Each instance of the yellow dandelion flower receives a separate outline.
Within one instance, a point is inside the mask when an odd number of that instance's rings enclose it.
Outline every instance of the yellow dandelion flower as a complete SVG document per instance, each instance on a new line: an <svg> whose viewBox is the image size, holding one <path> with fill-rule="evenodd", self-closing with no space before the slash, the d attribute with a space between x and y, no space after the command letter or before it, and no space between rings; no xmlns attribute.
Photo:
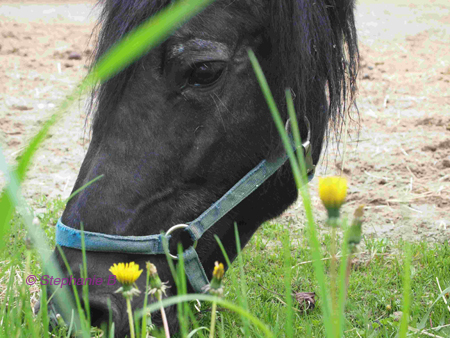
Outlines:
<svg viewBox="0 0 450 338"><path fill-rule="evenodd" d="M213 277L219 280L221 280L223 278L224 272L224 267L222 263L218 263L216 260L215 265L213 272Z"/></svg>
<svg viewBox="0 0 450 338"><path fill-rule="evenodd" d="M339 210L345 200L347 193L347 180L343 177L328 177L324 178L319 178L319 195L322 202L327 209L330 218L339 216Z"/></svg>
<svg viewBox="0 0 450 338"><path fill-rule="evenodd" d="M139 270L139 265L134 262L128 263L121 263L115 264L108 270L113 274L114 274L119 282L123 285L130 285L134 283L138 279L141 274L143 270Z"/></svg>

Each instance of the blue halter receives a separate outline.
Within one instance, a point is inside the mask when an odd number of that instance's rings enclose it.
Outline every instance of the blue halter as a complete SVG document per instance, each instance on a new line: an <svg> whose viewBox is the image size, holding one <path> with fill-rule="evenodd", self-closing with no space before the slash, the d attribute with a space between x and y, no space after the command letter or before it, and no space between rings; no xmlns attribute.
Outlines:
<svg viewBox="0 0 450 338"><path fill-rule="evenodd" d="M282 166L288 160L288 155L285 153L273 162L263 160L249 172L227 192L196 219L182 226L174 226L165 234L142 236L123 236L84 231L85 250L89 251L152 255L165 254L163 240L167 239L167 243L171 236L167 234L173 229L183 227L190 235L194 242L200 239L202 235L226 214L254 191ZM196 243L183 252L186 275L192 287L196 293L202 293L209 281L195 249ZM65 226L59 218L56 227L56 243L62 246L81 250L81 239L82 231ZM302 145L307 168L308 182L314 177L314 168L308 130L308 139ZM295 149L291 138L292 147Z"/></svg>

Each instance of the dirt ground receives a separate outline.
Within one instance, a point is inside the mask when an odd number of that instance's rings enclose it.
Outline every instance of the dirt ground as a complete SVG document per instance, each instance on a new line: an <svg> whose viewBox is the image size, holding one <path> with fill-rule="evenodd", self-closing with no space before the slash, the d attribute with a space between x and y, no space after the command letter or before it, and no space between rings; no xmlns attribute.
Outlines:
<svg viewBox="0 0 450 338"><path fill-rule="evenodd" d="M317 176L340 173L345 152L344 174L349 180L349 191L346 211L350 213L360 204L366 204L365 234L379 238L419 240L442 242L450 239L450 6L449 0L395 1L389 3L367 0L357 3L356 13L361 55L358 104L360 114L349 125L346 148L341 145L337 152L335 142L331 142L311 186L313 205L319 210L317 218L322 224L324 213L317 196ZM0 143L10 165L58 104L86 74L89 53L93 48L94 39L90 39L98 11L90 1L40 1L0 2ZM54 129L37 154L22 192L31 205L35 205L35 199L44 194L51 198L68 197L87 148L88 138L84 133L85 99L81 97ZM303 214L300 201L280 217L279 221L300 221L293 224L301 224Z"/></svg>

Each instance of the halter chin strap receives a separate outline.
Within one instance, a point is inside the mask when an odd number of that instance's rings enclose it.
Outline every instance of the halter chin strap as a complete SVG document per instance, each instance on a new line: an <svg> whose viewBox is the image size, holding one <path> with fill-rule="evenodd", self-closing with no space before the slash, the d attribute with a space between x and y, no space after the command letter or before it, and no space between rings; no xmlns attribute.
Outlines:
<svg viewBox="0 0 450 338"><path fill-rule="evenodd" d="M263 160L249 172L227 192L196 219L184 226L194 242L201 238L203 234L215 224L226 214L241 202L260 186L288 160L288 155L285 153L272 162ZM127 236L112 235L94 232L84 231L85 251L110 252L153 255L165 254L164 241L170 239L171 235ZM194 245L185 250L183 254L185 268L185 272L192 287L196 293L201 293L209 282ZM81 250L82 230L66 227L59 218L56 227L56 243L62 246ZM308 139L301 145L304 153L307 173L309 182L314 176L315 165L313 166L309 124L308 122ZM291 144L296 151L292 138Z"/></svg>

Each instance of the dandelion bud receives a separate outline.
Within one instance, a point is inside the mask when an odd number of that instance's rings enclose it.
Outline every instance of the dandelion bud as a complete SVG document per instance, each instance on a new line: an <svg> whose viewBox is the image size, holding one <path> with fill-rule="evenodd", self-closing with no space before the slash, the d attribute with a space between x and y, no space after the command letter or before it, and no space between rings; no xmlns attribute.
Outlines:
<svg viewBox="0 0 450 338"><path fill-rule="evenodd" d="M210 284L206 286L206 290L205 291L211 293L209 294L220 296L223 294L222 281L224 274L224 268L223 264L216 261L215 266L213 272L213 276L212 280Z"/></svg>
<svg viewBox="0 0 450 338"><path fill-rule="evenodd" d="M58 313L57 312L56 316L55 316L58 323L59 327L66 328L67 328L67 326L64 320L60 314Z"/></svg>
<svg viewBox="0 0 450 338"><path fill-rule="evenodd" d="M158 298L163 294L165 295L167 291L165 291L168 287L164 284L168 284L162 282L157 272L157 269L155 265L150 262L146 262L146 267L149 274L149 294L154 295Z"/></svg>
<svg viewBox="0 0 450 338"><path fill-rule="evenodd" d="M147 262L146 265L146 267L149 273L149 283L151 288L155 288L158 289L161 287L162 283L157 272L157 269L155 265L149 262Z"/></svg>
<svg viewBox="0 0 450 338"><path fill-rule="evenodd" d="M150 278L151 277L155 277L153 276L157 275L157 269L155 265L150 262L146 262L146 268L149 273Z"/></svg>
<svg viewBox="0 0 450 338"><path fill-rule="evenodd" d="M362 228L364 209L364 205L360 205L355 211L354 216L351 227L350 226L348 240L349 245L356 245L360 243L362 235Z"/></svg>
<svg viewBox="0 0 450 338"><path fill-rule="evenodd" d="M213 274L213 278L215 278L220 281L221 281L224 275L224 267L222 263L218 263L216 260Z"/></svg>

